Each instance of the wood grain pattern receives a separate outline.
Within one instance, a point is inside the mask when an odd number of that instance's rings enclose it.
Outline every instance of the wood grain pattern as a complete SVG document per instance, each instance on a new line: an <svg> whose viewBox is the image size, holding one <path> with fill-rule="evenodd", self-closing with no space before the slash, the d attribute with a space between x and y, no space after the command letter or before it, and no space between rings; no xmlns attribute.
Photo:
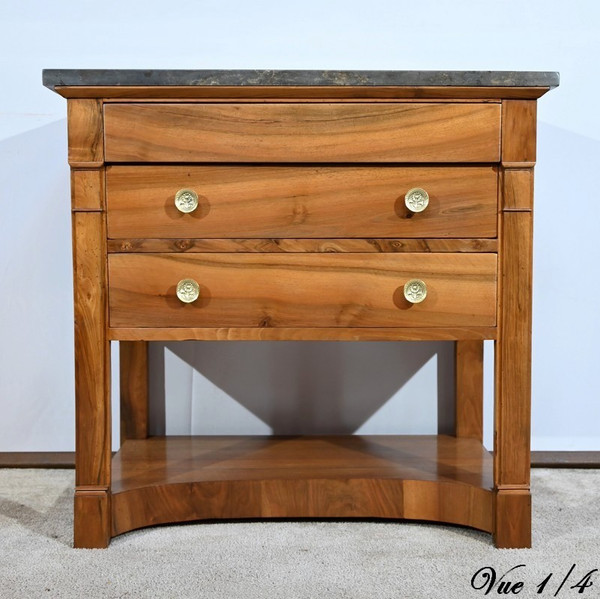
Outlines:
<svg viewBox="0 0 600 599"><path fill-rule="evenodd" d="M69 160L72 168L76 338L77 464L75 508L75 545L105 548L111 536L146 525L197 519L272 517L363 517L406 518L450 522L492 532L498 547L525 547L532 541L529 478L531 307L531 238L536 99L548 88L246 87L115 87L58 89L69 99ZM185 339L236 340L454 340L456 345L457 387L456 437L379 437L130 439L147 435L146 341ZM482 339L496 339L495 447L493 461L481 445ZM111 484L109 339L122 340L123 447L114 459ZM429 190L432 201L427 212L408 218L400 209L408 186ZM173 193L182 187L198 187L202 207L196 215L181 215L173 210ZM199 280L202 298L186 306L175 298L175 283L190 276ZM430 291L424 304L410 305L402 297L407 278L424 278ZM105 157L109 163L107 241L103 182Z"/></svg>
<svg viewBox="0 0 600 599"><path fill-rule="evenodd" d="M458 237L493 238L497 233L497 172L495 167L373 167L348 165L339 167L293 166L114 166L107 169L108 236L112 238L204 238L254 237L263 238L361 237L450 238ZM406 209L404 195L415 186L425 188L430 196L429 204L423 213L415 214ZM174 205L175 192L183 188L193 189L199 195L199 206L193 213L183 214Z"/></svg>
<svg viewBox="0 0 600 599"><path fill-rule="evenodd" d="M505 101L503 107L502 159L504 164L511 164L511 168L504 168L502 173L499 263L498 323L499 329L495 355L494 472L495 494L495 542L497 547L529 547L531 543L530 464L531 391L532 243L533 170L530 165L535 159L536 103L529 101Z"/></svg>
<svg viewBox="0 0 600 599"><path fill-rule="evenodd" d="M414 252L435 253L497 253L498 246L497 239L433 239L429 238L413 239L400 238L334 239L300 239L296 238L274 239L266 238L246 239L133 239L108 239L107 244L109 253L292 253L408 253Z"/></svg>
<svg viewBox="0 0 600 599"><path fill-rule="evenodd" d="M495 162L499 159L500 141L500 106L492 103L438 104L427 103L395 104L347 104L343 103L301 104L116 104L104 106L105 148L107 162L422 162Z"/></svg>
<svg viewBox="0 0 600 599"><path fill-rule="evenodd" d="M76 485L109 487L110 483L111 434L110 427L110 387L108 383L110 363L108 359L109 345L106 335L106 289L105 234L103 214L96 212L74 212L73 217L73 248L74 270L76 422Z"/></svg>
<svg viewBox="0 0 600 599"><path fill-rule="evenodd" d="M472 438L482 442L483 438L483 342L476 340L462 341L456 342L455 355L455 365L456 371L455 375L456 403L455 429L457 437L466 438Z"/></svg>
<svg viewBox="0 0 600 599"><path fill-rule="evenodd" d="M102 103L99 99L74 99L68 101L67 109L68 115L68 159L71 167L89 167L102 165L104 157Z"/></svg>
<svg viewBox="0 0 600 599"><path fill-rule="evenodd" d="M537 102L529 100L507 100L502 102L502 162L536 162L536 124Z"/></svg>
<svg viewBox="0 0 600 599"><path fill-rule="evenodd" d="M273 517L347 517L411 518L451 522L492 531L491 459L479 442L440 436L401 437L397 436L336 436L332 437L231 437L153 438L143 441L128 441L114 458L113 535L151 524L198 519Z"/></svg>
<svg viewBox="0 0 600 599"><path fill-rule="evenodd" d="M408 341L428 340L449 341L470 339L483 340L487 339L492 340L496 339L497 331L495 327L432 327L378 328L374 327L356 328L323 327L283 328L246 328L240 327L218 328L193 328L185 327L137 328L115 327L108 330L109 338L113 340L181 341L188 340L220 341L233 340L265 340L278 341L282 340L305 341Z"/></svg>
<svg viewBox="0 0 600 599"><path fill-rule="evenodd" d="M104 210L105 197L104 190L104 170L100 168L93 169L71 169L71 187L72 211L100 211Z"/></svg>
<svg viewBox="0 0 600 599"><path fill-rule="evenodd" d="M523 168L521 169L505 169L502 176L503 183L502 190L502 209L505 211L529 211L533 210L533 168Z"/></svg>
<svg viewBox="0 0 600 599"><path fill-rule="evenodd" d="M129 255L113 254L109 256L110 300L110 327L398 327L495 326L496 256L491 254L348 254L159 254ZM403 285L412 278L423 278L428 286L428 297L421 304L410 304L404 298ZM192 278L200 284L200 298L192 304L184 304L177 299L175 290L178 280Z"/></svg>
<svg viewBox="0 0 600 599"><path fill-rule="evenodd" d="M495 542L497 547L529 547L531 542L531 523L529 491L530 472L531 368L532 216L532 212L504 212L502 216L499 310L499 331L496 343L495 383L496 387L495 416L494 474L497 497L495 507Z"/></svg>
<svg viewBox="0 0 600 599"><path fill-rule="evenodd" d="M494 506L495 518L494 543L497 548L531 548L531 493L527 490L498 490L495 495Z"/></svg>
<svg viewBox="0 0 600 599"><path fill-rule="evenodd" d="M298 101L307 100L337 99L369 101L379 98L387 101L397 99L416 99L423 100L428 98L458 102L462 99L477 100L498 100L503 98L532 99L540 97L551 89L547 87L470 87L426 86L422 87L396 86L274 86L184 86L56 86L55 91L66 98L100 98L120 101L131 99L180 101L187 99L203 99L272 101L293 99Z"/></svg>
<svg viewBox="0 0 600 599"><path fill-rule="evenodd" d="M495 472L497 486L529 485L530 471L530 404L531 382L531 351L532 231L532 215L528 212L505 212L503 216L503 230L501 242L499 316L500 327L496 344L496 393L495 416L496 421Z"/></svg>
<svg viewBox="0 0 600 599"><path fill-rule="evenodd" d="M142 439L147 437L148 433L148 344L143 341L136 341L130 342L122 341L119 346L120 368L120 436L121 444L128 439Z"/></svg>
<svg viewBox="0 0 600 599"><path fill-rule="evenodd" d="M76 489L74 503L74 548L81 548L92 549L107 548L112 535L111 512L111 498L109 489Z"/></svg>

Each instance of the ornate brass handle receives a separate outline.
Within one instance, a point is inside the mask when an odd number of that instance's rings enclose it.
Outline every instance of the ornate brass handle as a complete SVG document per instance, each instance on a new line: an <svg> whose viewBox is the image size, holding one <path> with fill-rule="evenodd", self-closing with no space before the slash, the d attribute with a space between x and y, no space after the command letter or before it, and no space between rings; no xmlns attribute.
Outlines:
<svg viewBox="0 0 600 599"><path fill-rule="evenodd" d="M197 209L198 205L198 194L194 191L190 189L180 189L175 195L174 203L176 207L180 212L185 213L190 213Z"/></svg>
<svg viewBox="0 0 600 599"><path fill-rule="evenodd" d="M404 296L407 301L414 304L420 303L424 301L427 295L427 288L426 284L423 280L419 279L412 279L407 282L404 287Z"/></svg>
<svg viewBox="0 0 600 599"><path fill-rule="evenodd" d="M200 294L200 289L199 285L195 280L191 279L184 279L179 281L177 285L176 292L178 299L184 303L191 303L197 300Z"/></svg>
<svg viewBox="0 0 600 599"><path fill-rule="evenodd" d="M409 210L414 213L419 213L424 211L427 207L429 203L429 196L426 190L419 188L411 188L405 195L405 204L408 209Z"/></svg>

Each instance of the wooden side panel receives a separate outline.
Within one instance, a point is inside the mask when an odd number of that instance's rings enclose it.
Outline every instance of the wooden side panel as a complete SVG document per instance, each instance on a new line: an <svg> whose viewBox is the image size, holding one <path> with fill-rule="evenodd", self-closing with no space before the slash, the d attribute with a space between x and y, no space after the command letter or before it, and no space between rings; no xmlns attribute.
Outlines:
<svg viewBox="0 0 600 599"><path fill-rule="evenodd" d="M456 377L456 437L472 438L482 441L483 437L483 342L475 340L456 341L455 357Z"/></svg>
<svg viewBox="0 0 600 599"><path fill-rule="evenodd" d="M112 238L317 238L321 237L492 238L497 235L497 171L495 167L375 167L346 165L341 167L223 166L115 166L107 168L108 234ZM429 206L421 213L415 214L406 209L404 195L414 187L425 188L429 195ZM193 213L179 213L174 203L175 193L182 188L195 190L199 197L199 205Z"/></svg>
<svg viewBox="0 0 600 599"><path fill-rule="evenodd" d="M537 104L535 100L505 100L502 104L502 162L517 163L535 163L536 157L536 124Z"/></svg>
<svg viewBox="0 0 600 599"><path fill-rule="evenodd" d="M476 103L450 104L442 103L372 104L327 103L315 104L286 103L276 104L151 104L116 103L104 105L106 160L110 162L400 162L495 162L499 160L500 142L500 106L492 103Z"/></svg>
<svg viewBox="0 0 600 599"><path fill-rule="evenodd" d="M120 363L120 418L121 422L120 431L121 444L128 439L143 439L147 437L148 433L148 342L140 341L127 342L122 340L119 347Z"/></svg>
<svg viewBox="0 0 600 599"><path fill-rule="evenodd" d="M76 415L76 485L109 487L110 482L110 419L108 341L106 337L106 270L104 252L105 243L103 214L98 212L74 212L73 217L73 237L74 271Z"/></svg>
<svg viewBox="0 0 600 599"><path fill-rule="evenodd" d="M400 327L495 326L496 256L492 254L348 254L159 254L127 255L113 254L109 256L110 304L110 321L111 327L364 327ZM404 283L415 278L424 279L428 288L427 298L420 304L411 304L404 297ZM176 285L181 279L195 279L200 287L200 298L193 303L184 305L176 296Z"/></svg>
<svg viewBox="0 0 600 599"><path fill-rule="evenodd" d="M104 156L103 137L102 104L100 99L70 99L68 103L68 155L69 163L72 167L85 166L89 167L102 165Z"/></svg>

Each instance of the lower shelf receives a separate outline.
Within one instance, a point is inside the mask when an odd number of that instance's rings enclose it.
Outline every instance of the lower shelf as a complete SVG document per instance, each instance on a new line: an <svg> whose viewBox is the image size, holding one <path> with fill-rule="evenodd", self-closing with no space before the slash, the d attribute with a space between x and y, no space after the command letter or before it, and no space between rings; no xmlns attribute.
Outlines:
<svg viewBox="0 0 600 599"><path fill-rule="evenodd" d="M478 441L447 436L343 436L265 437L161 437L126 441L113 459L112 510L112 536L150 525L195 520L258 518L377 518L429 520L463 525L492 532L492 458Z"/></svg>

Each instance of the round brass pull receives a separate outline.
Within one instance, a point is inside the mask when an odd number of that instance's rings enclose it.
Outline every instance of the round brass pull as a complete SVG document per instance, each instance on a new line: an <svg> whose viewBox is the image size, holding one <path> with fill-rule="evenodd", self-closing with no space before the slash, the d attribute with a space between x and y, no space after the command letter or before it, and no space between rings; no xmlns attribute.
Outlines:
<svg viewBox="0 0 600 599"><path fill-rule="evenodd" d="M198 194L194 191L190 189L180 189L175 195L174 203L176 207L180 212L185 213L190 213L197 209L198 205Z"/></svg>
<svg viewBox="0 0 600 599"><path fill-rule="evenodd" d="M417 279L412 279L407 282L404 287L404 296L407 301L411 303L416 304L420 303L426 299L427 293L427 288L426 284L423 280Z"/></svg>
<svg viewBox="0 0 600 599"><path fill-rule="evenodd" d="M197 300L200 294L200 289L199 285L195 280L191 279L184 279L179 281L177 285L176 292L178 299L184 303L191 303Z"/></svg>
<svg viewBox="0 0 600 599"><path fill-rule="evenodd" d="M405 195L405 205L411 212L415 213L419 213L424 211L427 207L429 203L429 196L426 190L419 188L411 188Z"/></svg>

